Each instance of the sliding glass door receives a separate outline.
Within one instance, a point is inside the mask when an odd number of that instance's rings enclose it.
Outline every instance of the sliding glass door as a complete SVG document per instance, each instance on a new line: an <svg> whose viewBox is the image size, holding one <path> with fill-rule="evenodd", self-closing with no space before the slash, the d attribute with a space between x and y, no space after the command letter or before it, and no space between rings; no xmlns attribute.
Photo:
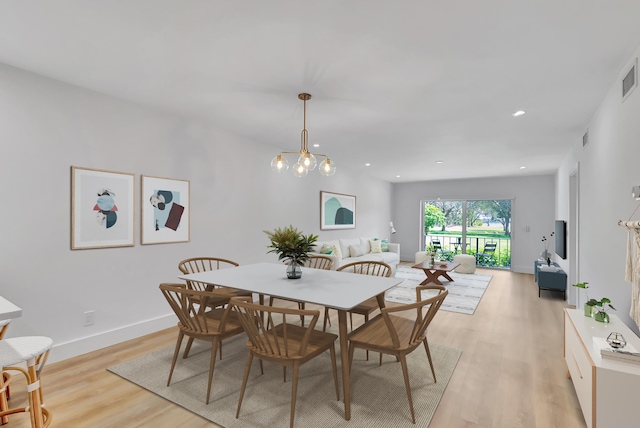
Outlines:
<svg viewBox="0 0 640 428"><path fill-rule="evenodd" d="M441 259L452 260L455 254L469 254L475 256L477 266L488 266L502 268L510 268L511 256L511 200L453 200L447 201L439 200L437 201L423 201L421 207L424 221L423 228L422 251L432 244L436 248Z"/></svg>

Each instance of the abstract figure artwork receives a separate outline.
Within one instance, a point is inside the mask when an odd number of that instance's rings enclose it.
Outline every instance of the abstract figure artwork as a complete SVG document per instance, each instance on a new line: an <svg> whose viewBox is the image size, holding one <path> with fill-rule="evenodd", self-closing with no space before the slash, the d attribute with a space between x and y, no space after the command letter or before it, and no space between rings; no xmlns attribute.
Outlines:
<svg viewBox="0 0 640 428"><path fill-rule="evenodd" d="M142 244L148 244L178 242L186 242L190 240L189 223L189 181L154 177L142 176L142 215L143 219L142 234Z"/></svg>
<svg viewBox="0 0 640 428"><path fill-rule="evenodd" d="M97 191L98 196L96 204L93 209L97 212L96 219L99 224L104 227L107 228L114 226L117 220L117 207L114 200L115 194L112 190L104 188Z"/></svg>
<svg viewBox="0 0 640 428"><path fill-rule="evenodd" d="M342 229L356 228L356 197L352 195L341 194L322 191L320 193L320 222L321 230Z"/></svg>
<svg viewBox="0 0 640 428"><path fill-rule="evenodd" d="M134 175L132 174L76 167L72 167L72 234L71 245L72 249L102 248L107 247L134 246L134 213L135 209L134 200Z"/></svg>

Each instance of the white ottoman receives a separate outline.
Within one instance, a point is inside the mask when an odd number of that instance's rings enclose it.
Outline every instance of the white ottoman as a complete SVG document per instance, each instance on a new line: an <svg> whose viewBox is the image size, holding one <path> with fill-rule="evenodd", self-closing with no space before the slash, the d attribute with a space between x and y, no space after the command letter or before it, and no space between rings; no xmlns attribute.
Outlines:
<svg viewBox="0 0 640 428"><path fill-rule="evenodd" d="M415 264L421 263L428 259L426 252L422 251L420 251L415 253Z"/></svg>
<svg viewBox="0 0 640 428"><path fill-rule="evenodd" d="M459 266L453 270L457 273L470 274L475 273L476 267L476 260L474 256L465 254L458 254L454 256L453 261L455 263L460 263L460 266Z"/></svg>

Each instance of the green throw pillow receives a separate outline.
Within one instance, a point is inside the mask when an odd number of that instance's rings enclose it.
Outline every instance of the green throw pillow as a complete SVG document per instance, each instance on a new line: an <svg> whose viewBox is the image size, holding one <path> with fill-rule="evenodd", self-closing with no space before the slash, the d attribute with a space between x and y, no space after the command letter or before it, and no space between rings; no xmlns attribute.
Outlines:
<svg viewBox="0 0 640 428"><path fill-rule="evenodd" d="M329 255L333 253L333 249L334 247L330 245L324 244L321 248L319 252L320 254L324 254Z"/></svg>
<svg viewBox="0 0 640 428"><path fill-rule="evenodd" d="M373 240L380 240L381 242L381 251L384 252L389 252L388 244L388 240L386 239L373 238L375 239Z"/></svg>

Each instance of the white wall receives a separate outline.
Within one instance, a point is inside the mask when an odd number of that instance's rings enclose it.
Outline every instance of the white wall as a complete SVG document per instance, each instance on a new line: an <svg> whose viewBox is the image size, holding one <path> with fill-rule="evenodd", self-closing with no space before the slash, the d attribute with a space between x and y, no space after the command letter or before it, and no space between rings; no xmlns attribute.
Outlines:
<svg viewBox="0 0 640 428"><path fill-rule="evenodd" d="M176 281L178 262L184 258L201 255L219 256L245 263L276 260L276 255L266 255L267 240L262 230L292 224L307 233L320 234L321 239L362 236L387 236L391 202L391 184L338 167L336 175L327 179L315 171L303 179L273 173L268 165L279 149L247 141L206 124L99 94L0 64L0 127L2 131L1 173L4 207L2 214L3 233L0 266L0 294L23 309L23 316L12 322L7 336L42 335L53 337L54 347L50 361L60 360L173 325L176 321L158 289L158 283ZM70 251L70 169L72 165L83 167L135 173L138 193L141 174L191 180L191 242L140 246L138 226L135 247ZM319 229L319 190L357 195L357 229L321 233ZM96 325L83 327L83 312L95 310ZM294 146L299 131L291 129ZM248 168L239 163L249 160Z"/></svg>
<svg viewBox="0 0 640 428"><path fill-rule="evenodd" d="M393 220L397 233L392 240L401 244L401 260L414 260L415 252L419 251L423 225L420 208L420 201L425 200L495 199L515 199L512 209L512 270L516 272L533 273L533 263L543 249L541 239L554 231L555 196L554 187L554 178L552 175L532 176L451 180L394 184L393 189ZM528 225L530 232L525 232Z"/></svg>
<svg viewBox="0 0 640 428"><path fill-rule="evenodd" d="M569 177L579 163L579 194L579 281L589 281L588 294L590 298L608 297L617 309L616 314L637 333L640 331L628 315L631 301L631 285L624 281L627 241L627 230L617 225L618 220L628 220L639 203L631 198L631 186L640 185L640 168L638 164L640 157L640 90L636 88L625 101L621 101L621 79L627 70L626 66L617 78L588 125L589 143L583 150L581 141L576 142L574 149L566 156L557 174L558 215L565 215L569 209ZM585 302L585 293L580 293L579 307ZM639 48L629 60L629 63L640 55ZM633 220L640 220L640 209L633 216Z"/></svg>

